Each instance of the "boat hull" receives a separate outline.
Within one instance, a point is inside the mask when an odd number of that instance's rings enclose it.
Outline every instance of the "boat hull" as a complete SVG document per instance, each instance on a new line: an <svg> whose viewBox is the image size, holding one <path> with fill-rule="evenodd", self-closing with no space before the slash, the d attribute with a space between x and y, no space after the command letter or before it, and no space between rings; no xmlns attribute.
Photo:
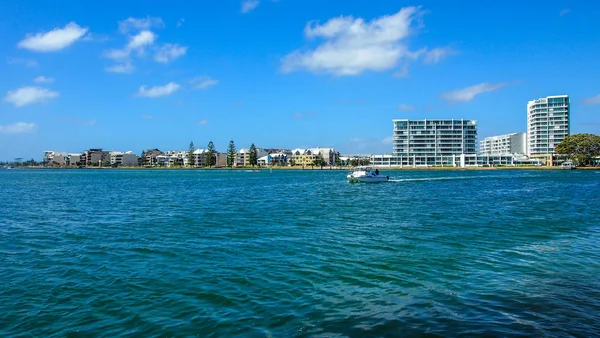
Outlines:
<svg viewBox="0 0 600 338"><path fill-rule="evenodd" d="M351 175L348 176L349 183L380 183L389 181L389 177L385 176L361 176L355 177Z"/></svg>

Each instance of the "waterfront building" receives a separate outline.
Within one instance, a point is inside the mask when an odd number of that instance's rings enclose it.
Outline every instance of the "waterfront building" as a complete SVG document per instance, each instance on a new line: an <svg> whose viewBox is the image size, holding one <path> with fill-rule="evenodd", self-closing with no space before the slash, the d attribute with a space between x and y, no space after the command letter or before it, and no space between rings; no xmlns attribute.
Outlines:
<svg viewBox="0 0 600 338"><path fill-rule="evenodd" d="M393 153L391 157L395 162L401 166L453 165L458 155L467 154L476 154L477 126L476 121L461 119L429 119L419 120L395 119L393 135Z"/></svg>
<svg viewBox="0 0 600 338"><path fill-rule="evenodd" d="M68 155L66 152L50 151L45 151L44 154L43 159L43 163L45 163L45 165L52 166L66 166L68 161Z"/></svg>
<svg viewBox="0 0 600 338"><path fill-rule="evenodd" d="M339 159L339 153L333 148L325 148L315 147L317 148L300 149L296 149L292 150L290 160L293 162L294 166L300 166L304 167L309 166L313 166L316 160L322 160L329 166L334 166Z"/></svg>
<svg viewBox="0 0 600 338"><path fill-rule="evenodd" d="M513 154L497 155L464 154L463 154L450 156L441 166L456 167L470 167L493 166L499 166L536 165L540 165L541 161L537 159L530 159L524 155ZM401 167L406 166L406 162L401 162L399 157L391 155L370 155L370 162L372 166L381 168L390 167Z"/></svg>
<svg viewBox="0 0 600 338"><path fill-rule="evenodd" d="M138 156L130 151L126 152L120 152L112 151L114 152L110 152L110 162L111 166L138 166Z"/></svg>
<svg viewBox="0 0 600 338"><path fill-rule="evenodd" d="M510 134L488 137L487 137L480 141L480 155L501 155L518 154L525 155L527 152L527 133L512 133Z"/></svg>
<svg viewBox="0 0 600 338"><path fill-rule="evenodd" d="M288 165L290 157L286 152L277 152L273 153L269 153L268 155L258 158L258 165L261 166L284 166Z"/></svg>
<svg viewBox="0 0 600 338"><path fill-rule="evenodd" d="M82 156L82 160L84 165L89 166L101 166L105 162L110 160L110 155L108 151L104 151L100 148L91 148L85 151Z"/></svg>
<svg viewBox="0 0 600 338"><path fill-rule="evenodd" d="M527 132L528 154L530 157L542 159L551 166L554 158L555 148L565 137L570 135L570 100L568 95L559 95L557 96L549 96L535 100L529 101L527 105L527 122L528 128Z"/></svg>
<svg viewBox="0 0 600 338"><path fill-rule="evenodd" d="M86 162L83 160L82 159L82 154L80 153L69 153L68 156L68 160L67 165L71 167L77 167L82 165Z"/></svg>
<svg viewBox="0 0 600 338"><path fill-rule="evenodd" d="M158 165L157 156L162 155L164 155L164 153L158 149L149 149L144 152L145 158L145 164L151 166L153 166Z"/></svg>
<svg viewBox="0 0 600 338"><path fill-rule="evenodd" d="M235 164L235 166L250 166L249 158L250 150L251 149L241 149L237 154ZM261 148L256 148L257 159L267 155L268 153L265 149Z"/></svg>

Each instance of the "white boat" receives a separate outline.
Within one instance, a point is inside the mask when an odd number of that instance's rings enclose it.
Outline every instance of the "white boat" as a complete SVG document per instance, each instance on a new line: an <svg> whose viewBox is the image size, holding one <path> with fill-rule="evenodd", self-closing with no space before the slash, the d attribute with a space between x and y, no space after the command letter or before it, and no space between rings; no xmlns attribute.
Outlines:
<svg viewBox="0 0 600 338"><path fill-rule="evenodd" d="M562 163L560 167L562 168L560 169L564 169L571 170L576 168L572 161L566 161Z"/></svg>
<svg viewBox="0 0 600 338"><path fill-rule="evenodd" d="M368 166L360 166L355 169L355 171L351 173L347 176L349 183L374 183L385 182L389 181L389 176L385 176L380 174L378 169L374 170Z"/></svg>

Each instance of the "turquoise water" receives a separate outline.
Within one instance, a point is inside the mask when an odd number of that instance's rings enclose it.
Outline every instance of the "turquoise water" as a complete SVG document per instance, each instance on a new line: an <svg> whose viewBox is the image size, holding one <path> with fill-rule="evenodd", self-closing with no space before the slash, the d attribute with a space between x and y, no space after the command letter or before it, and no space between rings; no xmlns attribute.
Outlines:
<svg viewBox="0 0 600 338"><path fill-rule="evenodd" d="M589 171L382 171L394 181L378 185L348 184L342 171L281 171L250 173L241 171L107 170L0 170L0 336L241 336L245 337L284 336L411 336L424 334L506 336L589 336L600 335L600 173Z"/></svg>

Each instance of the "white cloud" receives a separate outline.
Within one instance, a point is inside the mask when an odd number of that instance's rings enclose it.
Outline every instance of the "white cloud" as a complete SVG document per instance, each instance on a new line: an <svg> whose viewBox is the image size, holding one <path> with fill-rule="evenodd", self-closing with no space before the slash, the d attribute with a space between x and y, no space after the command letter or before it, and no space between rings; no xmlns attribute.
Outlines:
<svg viewBox="0 0 600 338"><path fill-rule="evenodd" d="M571 12L571 9L564 9L559 12L559 16L561 16L561 17Z"/></svg>
<svg viewBox="0 0 600 338"><path fill-rule="evenodd" d="M87 27L81 27L74 22L71 22L63 28L56 28L51 31L38 33L34 35L29 34L22 40L18 43L17 47L39 52L47 52L58 51L71 45L84 36L88 29Z"/></svg>
<svg viewBox="0 0 600 338"><path fill-rule="evenodd" d="M410 112L414 111L414 107L411 105L403 104L401 104L397 106L396 109L401 112Z"/></svg>
<svg viewBox="0 0 600 338"><path fill-rule="evenodd" d="M33 79L33 81L37 83L52 83L56 80L55 79L51 77L39 76Z"/></svg>
<svg viewBox="0 0 600 338"><path fill-rule="evenodd" d="M583 104L587 105L591 105L600 104L600 94L593 97L588 98L582 101Z"/></svg>
<svg viewBox="0 0 600 338"><path fill-rule="evenodd" d="M164 28L164 23L162 19L148 16L145 18L136 18L130 17L127 19L119 22L119 29L121 33L125 34L131 31L147 30L151 28Z"/></svg>
<svg viewBox="0 0 600 338"><path fill-rule="evenodd" d="M173 82L171 82L163 86L157 86L146 89L146 86L141 86L137 95L141 97L145 97L152 98L168 96L177 91L180 87L180 85Z"/></svg>
<svg viewBox="0 0 600 338"><path fill-rule="evenodd" d="M35 123L17 122L16 123L5 125L0 125L0 134L17 134L33 132L37 127Z"/></svg>
<svg viewBox="0 0 600 338"><path fill-rule="evenodd" d="M132 37L131 37L129 42L126 47L126 50L143 50L147 46L153 44L157 36L152 31L145 30Z"/></svg>
<svg viewBox="0 0 600 338"><path fill-rule="evenodd" d="M134 72L135 68L132 64L131 62L126 62L126 63L114 65L115 66L107 67L106 66L105 71L109 72L125 74L129 74Z"/></svg>
<svg viewBox="0 0 600 338"><path fill-rule="evenodd" d="M451 55L454 55L458 53L454 50L450 48L444 48L438 47L426 52L425 54L424 61L422 61L426 64L433 64L437 63L447 57Z"/></svg>
<svg viewBox="0 0 600 338"><path fill-rule="evenodd" d="M204 119L200 120L197 124L200 126L209 124L208 123L208 120Z"/></svg>
<svg viewBox="0 0 600 338"><path fill-rule="evenodd" d="M253 10L260 4L260 0L245 0L247 1L243 1L241 7L241 12L243 13L247 13Z"/></svg>
<svg viewBox="0 0 600 338"><path fill-rule="evenodd" d="M441 97L447 100L455 102L464 102L473 100L476 96L483 93L495 91L504 87L508 85L507 83L498 83L494 84L490 83L483 83L461 89L448 92L442 94Z"/></svg>
<svg viewBox="0 0 600 338"><path fill-rule="evenodd" d="M184 46L180 46L177 44L165 44L158 49L154 57L155 61L163 63L167 63L174 60L183 55L187 52L188 47Z"/></svg>
<svg viewBox="0 0 600 338"><path fill-rule="evenodd" d="M199 89L205 89L215 85L219 83L219 81L212 78L208 76L198 76L193 79L190 82L194 88Z"/></svg>
<svg viewBox="0 0 600 338"><path fill-rule="evenodd" d="M321 38L326 40L314 49L306 51L296 50L283 58L281 68L283 72L290 72L302 69L306 69L315 73L328 73L336 75L358 75L365 71L383 71L395 68L402 59L413 59L419 55L411 52L403 41L411 32L411 27L414 22L419 22L423 14L418 7L407 7L392 15L388 15L374 19L368 22L361 18L355 18L351 16L334 18L321 25L310 21L305 28L304 33L307 39Z"/></svg>
<svg viewBox="0 0 600 338"><path fill-rule="evenodd" d="M34 67L38 66L38 63L34 60L30 59L12 58L8 58L7 61L8 64L11 64L22 65L26 67Z"/></svg>
<svg viewBox="0 0 600 338"><path fill-rule="evenodd" d="M104 52L104 57L108 58L121 63L117 65L106 67L105 70L109 72L120 73L132 73L135 69L131 61L131 54L133 51L137 51L138 55L144 55L146 47L151 46L155 42L157 35L150 31L144 30L135 35L130 37L127 45L122 49L111 49Z"/></svg>
<svg viewBox="0 0 600 338"><path fill-rule="evenodd" d="M383 144L392 144L393 142L393 137L391 136L387 136L389 137L385 137L381 142Z"/></svg>
<svg viewBox="0 0 600 338"><path fill-rule="evenodd" d="M121 60L129 58L130 54L130 51L125 49L124 50L116 49L110 49L112 50L105 51L104 54L105 57L110 59L117 60Z"/></svg>
<svg viewBox="0 0 600 338"><path fill-rule="evenodd" d="M59 96L59 93L44 88L31 86L29 87L23 87L18 89L14 91L8 91L6 96L5 101L12 103L15 107L20 107L31 104L43 102L50 100Z"/></svg>
<svg viewBox="0 0 600 338"><path fill-rule="evenodd" d="M185 24L185 20L186 19L182 18L177 22L176 26L179 27L183 26L184 22Z"/></svg>

